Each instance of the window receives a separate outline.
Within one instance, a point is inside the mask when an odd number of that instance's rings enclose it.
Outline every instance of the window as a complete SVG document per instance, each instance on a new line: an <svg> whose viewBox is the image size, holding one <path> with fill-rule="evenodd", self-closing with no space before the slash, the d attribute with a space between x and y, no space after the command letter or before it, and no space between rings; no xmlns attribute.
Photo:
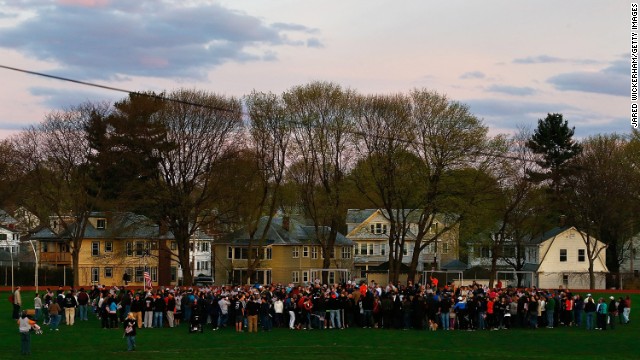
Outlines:
<svg viewBox="0 0 640 360"><path fill-rule="evenodd" d="M438 233L438 224L439 223L435 222L434 223L433 222L429 228L429 231L427 231L431 234L435 234Z"/></svg>
<svg viewBox="0 0 640 360"><path fill-rule="evenodd" d="M126 268L125 269L125 273L129 275L129 279L132 279L134 275L134 269L132 267L128 267Z"/></svg>
<svg viewBox="0 0 640 360"><path fill-rule="evenodd" d="M328 274L328 283L331 284L335 283L335 273L334 271L330 271Z"/></svg>
<svg viewBox="0 0 640 360"><path fill-rule="evenodd" d="M578 261L581 262L585 262L586 254L586 253L585 249L578 249Z"/></svg>
<svg viewBox="0 0 640 360"><path fill-rule="evenodd" d="M229 259L233 259L233 247L229 246L227 248L227 258Z"/></svg>
<svg viewBox="0 0 640 360"><path fill-rule="evenodd" d="M153 282L157 282L158 280L158 268L156 267L151 267L150 271L151 273L151 281Z"/></svg>
<svg viewBox="0 0 640 360"><path fill-rule="evenodd" d="M298 258L299 256L299 247L295 246L292 249L292 258Z"/></svg>
<svg viewBox="0 0 640 360"><path fill-rule="evenodd" d="M312 250L311 254L311 258L313 259L317 259L318 257L318 248L317 246L313 246L311 250Z"/></svg>
<svg viewBox="0 0 640 360"><path fill-rule="evenodd" d="M104 270L104 274L105 278L112 278L113 276L113 268L111 267L105 267Z"/></svg>
<svg viewBox="0 0 640 360"><path fill-rule="evenodd" d="M126 256L133 256L133 243L131 242L127 242L126 245Z"/></svg>
<svg viewBox="0 0 640 360"><path fill-rule="evenodd" d="M177 250L177 245L176 241L171 241L170 246L170 250L174 251Z"/></svg>
<svg viewBox="0 0 640 360"><path fill-rule="evenodd" d="M96 224L96 228L99 229L106 229L106 219L97 219Z"/></svg>
<svg viewBox="0 0 640 360"><path fill-rule="evenodd" d="M567 249L560 249L560 262L566 262L567 260Z"/></svg>
<svg viewBox="0 0 640 360"><path fill-rule="evenodd" d="M297 271L292 271L292 282L295 283L299 283L299 272Z"/></svg>
<svg viewBox="0 0 640 360"><path fill-rule="evenodd" d="M480 250L480 257L485 258L490 258L492 257L491 253L491 249L488 247L481 247Z"/></svg>
<svg viewBox="0 0 640 360"><path fill-rule="evenodd" d="M104 251L107 252L113 252L113 242L111 241L106 241L104 245Z"/></svg>
<svg viewBox="0 0 640 360"><path fill-rule="evenodd" d="M92 241L91 255L94 256L99 256L99 242L95 241L93 243Z"/></svg>
<svg viewBox="0 0 640 360"><path fill-rule="evenodd" d="M375 224L370 224L370 232L373 234L386 234L387 232L387 224L379 223L373 223Z"/></svg>
<svg viewBox="0 0 640 360"><path fill-rule="evenodd" d="M202 242L201 247L201 251L204 252L209 252L209 246L210 244L206 242Z"/></svg>
<svg viewBox="0 0 640 360"><path fill-rule="evenodd" d="M442 254L448 254L450 250L450 244L448 242L444 242L443 244L442 242Z"/></svg>
<svg viewBox="0 0 640 360"><path fill-rule="evenodd" d="M309 282L309 272L307 271L303 271L302 274L302 281L306 283L307 282Z"/></svg>
<svg viewBox="0 0 640 360"><path fill-rule="evenodd" d="M7 238L7 234L0 234L0 240L7 240L8 236Z"/></svg>
<svg viewBox="0 0 640 360"><path fill-rule="evenodd" d="M171 282L173 282L177 281L177 268L178 267L172 266L170 270Z"/></svg>
<svg viewBox="0 0 640 360"><path fill-rule="evenodd" d="M153 240L155 241L147 242L150 246L150 250L158 250L158 241L157 241Z"/></svg>
<svg viewBox="0 0 640 360"><path fill-rule="evenodd" d="M303 246L302 256L305 257L309 257L309 247L307 246Z"/></svg>
<svg viewBox="0 0 640 360"><path fill-rule="evenodd" d="M272 258L272 248L270 247L266 247L264 250L264 258L268 260L271 260Z"/></svg>
<svg viewBox="0 0 640 360"><path fill-rule="evenodd" d="M145 253L145 242L141 241L137 241L135 244L135 255L138 256L143 256Z"/></svg>
<svg viewBox="0 0 640 360"><path fill-rule="evenodd" d="M335 247L331 247L329 251L329 258L333 259L334 257L335 259Z"/></svg>
<svg viewBox="0 0 640 360"><path fill-rule="evenodd" d="M135 270L135 281L140 283L144 282L144 267L136 267Z"/></svg>
<svg viewBox="0 0 640 360"><path fill-rule="evenodd" d="M92 267L91 270L91 281L94 283L98 283L99 281L99 268L97 267Z"/></svg>
<svg viewBox="0 0 640 360"><path fill-rule="evenodd" d="M568 288L569 286L569 275L567 274L563 274L562 277L562 281L564 288Z"/></svg>
<svg viewBox="0 0 640 360"><path fill-rule="evenodd" d="M342 258L345 259L350 259L351 257L351 247L349 246L346 246L342 247Z"/></svg>
<svg viewBox="0 0 640 360"><path fill-rule="evenodd" d="M408 247L406 242L403 242L402 247L403 256L404 255L408 255Z"/></svg>

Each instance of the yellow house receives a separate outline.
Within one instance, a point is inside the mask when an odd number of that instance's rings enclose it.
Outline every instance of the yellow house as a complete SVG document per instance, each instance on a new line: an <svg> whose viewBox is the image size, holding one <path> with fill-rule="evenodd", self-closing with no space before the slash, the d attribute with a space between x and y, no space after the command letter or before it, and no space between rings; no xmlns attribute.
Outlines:
<svg viewBox="0 0 640 360"><path fill-rule="evenodd" d="M279 283L284 284L292 283L297 284L311 282L325 278L328 283L345 282L351 279L351 272L353 268L353 243L342 234L337 233L335 245L330 251L330 267L323 270L323 260L322 247L318 238L323 238L329 234L331 228L324 226L317 227L306 225L286 217L279 217L273 218L263 242L259 245L259 240L266 226L268 218L264 217L260 221L254 236L252 247L253 258L260 257L259 263L251 278L246 281L252 284L256 283L263 284ZM244 227L215 242L214 248L215 254L215 278L216 284L238 284L247 276L250 238L248 231Z"/></svg>
<svg viewBox="0 0 640 360"><path fill-rule="evenodd" d="M159 226L143 216L127 212L93 212L89 217L85 228L79 255L78 268L73 270L79 272L79 283L75 286L86 286L94 284L113 285L122 285L126 282L132 286L145 286L145 272L150 279L153 286L177 284L177 264L171 255L173 235L169 232L161 232ZM52 246L56 251L50 254L62 254L58 248L61 244L65 244L65 233L56 234L49 230L50 237L39 236L41 258L45 258ZM70 253L64 255L65 265L70 265Z"/></svg>
<svg viewBox="0 0 640 360"><path fill-rule="evenodd" d="M356 277L365 278L370 271L374 271L389 261L389 233L391 224L386 211L379 209L349 209L347 213L347 238L354 242L354 264ZM458 259L458 227L449 225L453 222L444 215L437 215L422 242L427 244L420 253L417 271L421 272L440 269L442 265ZM417 211L404 210L407 221L407 229L403 249L402 264L409 264L412 258L418 231L418 218L421 212ZM428 243L428 239L433 239L438 234L438 239Z"/></svg>

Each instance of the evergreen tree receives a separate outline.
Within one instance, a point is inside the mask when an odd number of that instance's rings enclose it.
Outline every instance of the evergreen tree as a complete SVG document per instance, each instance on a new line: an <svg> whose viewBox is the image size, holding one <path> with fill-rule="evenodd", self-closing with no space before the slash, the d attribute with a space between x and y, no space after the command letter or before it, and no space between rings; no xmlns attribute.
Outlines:
<svg viewBox="0 0 640 360"><path fill-rule="evenodd" d="M536 154L540 156L536 162L542 171L528 170L529 179L534 182L550 181L550 185L554 195L559 196L563 186L563 182L571 173L575 171L575 167L571 167L571 160L581 153L581 146L574 141L573 137L575 128L569 128L567 120L563 120L563 114L554 113L548 114L546 118L538 120L538 126L526 145Z"/></svg>

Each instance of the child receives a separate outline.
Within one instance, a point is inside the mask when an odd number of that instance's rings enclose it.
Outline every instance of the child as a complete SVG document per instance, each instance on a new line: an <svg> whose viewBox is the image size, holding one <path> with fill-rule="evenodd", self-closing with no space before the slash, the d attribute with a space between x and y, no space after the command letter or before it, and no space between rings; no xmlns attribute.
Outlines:
<svg viewBox="0 0 640 360"><path fill-rule="evenodd" d="M124 321L124 336L127 341L128 351L134 351L136 346L135 342L136 338L137 322L136 318L134 314L130 312Z"/></svg>

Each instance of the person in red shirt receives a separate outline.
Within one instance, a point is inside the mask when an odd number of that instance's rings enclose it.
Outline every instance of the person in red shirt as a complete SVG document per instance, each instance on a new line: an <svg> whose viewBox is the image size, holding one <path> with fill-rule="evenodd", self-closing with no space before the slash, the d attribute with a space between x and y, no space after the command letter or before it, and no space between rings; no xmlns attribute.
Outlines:
<svg viewBox="0 0 640 360"><path fill-rule="evenodd" d="M439 280L435 277L431 276L430 279L432 287L432 288L436 289L438 288L438 284Z"/></svg>

